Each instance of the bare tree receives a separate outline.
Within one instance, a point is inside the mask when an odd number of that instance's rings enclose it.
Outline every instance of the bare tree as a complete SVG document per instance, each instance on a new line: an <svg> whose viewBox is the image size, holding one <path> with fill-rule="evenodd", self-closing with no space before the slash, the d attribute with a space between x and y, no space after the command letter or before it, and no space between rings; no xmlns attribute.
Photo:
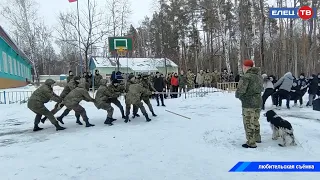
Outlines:
<svg viewBox="0 0 320 180"><path fill-rule="evenodd" d="M78 28L78 19L76 13L72 12L60 13L59 18L61 28L62 29L58 30L59 34L64 34L64 36L58 37L58 41L62 41L74 46L79 46L73 36L74 32L79 32L81 45L80 49L84 52L85 65L85 69L88 70L88 57L90 53L90 49L96 44L103 41L104 36L110 34L109 25L109 21L106 21L104 15L102 11L98 9L98 5L96 0L88 0L87 4L86 9L81 10L80 21L80 28ZM66 33L70 36L65 36ZM64 28L68 26L68 29ZM69 31L67 33L63 31Z"/></svg>
<svg viewBox="0 0 320 180"><path fill-rule="evenodd" d="M123 36L129 26L129 21L128 23L129 16L132 12L130 8L130 4L129 0L108 0L107 3L107 8L109 11L109 17L111 22L112 28L112 32L113 36Z"/></svg>
<svg viewBox="0 0 320 180"><path fill-rule="evenodd" d="M16 35L19 37L22 47L26 53L31 62L33 66L34 73L38 80L37 63L36 51L37 45L36 38L37 28L39 20L37 13L37 5L34 0L7 0L6 5L2 9L1 13L9 22L12 26Z"/></svg>

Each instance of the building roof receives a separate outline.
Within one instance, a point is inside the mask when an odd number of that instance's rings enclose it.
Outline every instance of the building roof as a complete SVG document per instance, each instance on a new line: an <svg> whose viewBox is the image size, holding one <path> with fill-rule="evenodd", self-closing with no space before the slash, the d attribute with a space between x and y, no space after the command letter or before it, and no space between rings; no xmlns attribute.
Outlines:
<svg viewBox="0 0 320 180"><path fill-rule="evenodd" d="M2 27L1 25L0 28L0 38L2 38L13 50L27 62L30 64L32 64L31 62L24 52L19 48L18 47L12 40L10 37Z"/></svg>
<svg viewBox="0 0 320 180"><path fill-rule="evenodd" d="M164 67L164 58L119 58L119 66L122 67L128 67L134 71L140 72L157 71L159 67ZM92 59L94 63L96 68L111 67L112 67L116 68L117 66L116 59L112 58L98 57L93 57L90 59ZM167 67L179 67L172 60L168 59L166 59Z"/></svg>

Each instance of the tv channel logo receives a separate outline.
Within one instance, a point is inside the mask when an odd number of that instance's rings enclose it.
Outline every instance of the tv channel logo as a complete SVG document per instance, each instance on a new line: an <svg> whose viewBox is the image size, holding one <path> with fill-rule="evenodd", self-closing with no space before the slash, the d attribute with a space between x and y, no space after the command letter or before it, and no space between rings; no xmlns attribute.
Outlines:
<svg viewBox="0 0 320 180"><path fill-rule="evenodd" d="M269 11L269 17L272 18L300 18L303 20L308 20L311 18L315 18L317 15L316 8L312 8L308 6L302 6L304 7L296 8L270 8Z"/></svg>

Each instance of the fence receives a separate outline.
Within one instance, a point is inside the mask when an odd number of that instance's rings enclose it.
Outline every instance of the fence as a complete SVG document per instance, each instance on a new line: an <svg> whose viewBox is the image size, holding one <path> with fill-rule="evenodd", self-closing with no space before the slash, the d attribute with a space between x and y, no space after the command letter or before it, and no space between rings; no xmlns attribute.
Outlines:
<svg viewBox="0 0 320 180"><path fill-rule="evenodd" d="M235 91L237 89L238 83L239 82L226 82L224 83L218 83L217 85L217 89L221 89L222 91L226 91L230 93L231 92Z"/></svg>
<svg viewBox="0 0 320 180"><path fill-rule="evenodd" d="M202 97L210 93L219 92L230 92L228 93L235 91L238 83L234 82L229 82L225 83L219 83L217 84L217 88L208 86L206 87L196 87L190 88L184 92L182 88L178 88L177 92L173 92L172 89L168 89L162 94L167 98L173 98L180 97L185 98ZM33 91L28 90L30 91L4 91L0 92L0 104L19 104L26 103L30 97L33 92ZM54 90L54 91L58 96L63 91L59 89L60 90ZM93 93L91 88L90 93L93 98L94 96L94 91ZM155 97L154 95L153 98Z"/></svg>

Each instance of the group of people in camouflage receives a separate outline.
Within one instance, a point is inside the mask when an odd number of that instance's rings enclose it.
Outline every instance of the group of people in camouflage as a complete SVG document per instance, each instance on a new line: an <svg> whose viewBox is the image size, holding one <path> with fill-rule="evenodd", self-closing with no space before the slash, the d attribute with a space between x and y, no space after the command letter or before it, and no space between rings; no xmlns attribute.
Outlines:
<svg viewBox="0 0 320 180"><path fill-rule="evenodd" d="M70 71L67 79L67 83L59 97L53 91L53 86L56 82L51 79L47 79L43 85L33 92L27 104L28 108L36 114L33 131L38 131L44 129L39 127L40 122L45 123L46 119L49 119L51 123L55 126L57 131L66 129L58 123L64 124L63 117L67 116L72 109L75 113L77 124L82 125L80 118L81 116L87 127L95 126L90 123L85 108L80 105L81 101L93 102L97 109L101 109L107 111L107 116L105 122L103 123L111 126L116 119L113 118L114 109L111 105L111 103L115 104L120 110L125 123L130 121L129 117L130 113L131 105L133 106L133 114L132 118L139 117L138 110L140 109L142 113L145 117L147 122L151 121L146 110L143 105L142 101L146 103L153 116L157 116L154 112L153 108L150 102L150 96L154 93L159 96L164 89L164 83L162 87L154 87L151 83L148 75L138 76L136 77L131 73L126 80L112 79L111 84L107 84L107 80L100 77L94 78L95 84L100 86L97 88L95 100L89 94L90 85L88 81L85 77L74 76ZM45 103L49 102L51 99L57 103L50 112L45 106ZM125 96L125 110L118 99L123 93ZM58 112L63 106L67 107L59 117L55 118L54 114ZM159 73L157 73L158 78L160 78L160 81L165 82L161 78ZM162 106L165 106L162 98L161 100ZM158 107L159 105L159 99L157 99ZM95 75L99 75L98 70Z"/></svg>
<svg viewBox="0 0 320 180"><path fill-rule="evenodd" d="M195 74L189 69L185 75L184 71L180 71L180 74L176 73L170 73L168 74L166 79L166 83L168 90L172 93L171 96L173 98L177 98L178 96L178 91L179 93L180 91L179 96L181 96L181 92L185 92L193 88L204 87L217 87L217 83L226 82L232 82L236 81L236 82L240 81L238 76L234 77L233 72L228 73L227 69L225 69L221 73L216 70L212 71L211 73L209 69L205 71L201 70L196 74Z"/></svg>

